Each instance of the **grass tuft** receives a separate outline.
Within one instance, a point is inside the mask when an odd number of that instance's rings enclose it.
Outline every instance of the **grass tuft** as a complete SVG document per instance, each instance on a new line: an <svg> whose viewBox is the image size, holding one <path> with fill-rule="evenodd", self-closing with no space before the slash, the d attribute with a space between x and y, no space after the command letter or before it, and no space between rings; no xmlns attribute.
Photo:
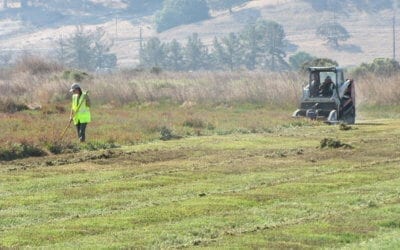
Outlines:
<svg viewBox="0 0 400 250"><path fill-rule="evenodd" d="M340 148L345 148L349 149L354 148L350 145L345 143L343 143L339 140L334 139L330 138L323 138L320 143L320 147L321 149L326 148L331 148L335 149Z"/></svg>
<svg viewBox="0 0 400 250"><path fill-rule="evenodd" d="M339 126L339 130L343 131L347 131L352 129L352 126L346 125L348 124L341 123Z"/></svg>
<svg viewBox="0 0 400 250"><path fill-rule="evenodd" d="M187 127L196 128L206 128L208 123L202 120L203 119L195 118L188 118L183 122L183 126Z"/></svg>
<svg viewBox="0 0 400 250"><path fill-rule="evenodd" d="M166 141L174 139L178 139L182 138L182 137L173 133L172 129L169 128L165 126L161 127L160 133L161 135L160 140Z"/></svg>

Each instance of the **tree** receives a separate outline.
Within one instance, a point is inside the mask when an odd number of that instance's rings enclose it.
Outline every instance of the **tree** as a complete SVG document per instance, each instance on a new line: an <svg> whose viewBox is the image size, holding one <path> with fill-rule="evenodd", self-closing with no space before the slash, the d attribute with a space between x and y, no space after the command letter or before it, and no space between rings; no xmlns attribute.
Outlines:
<svg viewBox="0 0 400 250"><path fill-rule="evenodd" d="M292 68L296 70L297 70L301 69L302 65L307 62L312 60L316 57L314 57L309 54L305 52L301 51L302 52L299 52L294 55L289 57L289 61Z"/></svg>
<svg viewBox="0 0 400 250"><path fill-rule="evenodd" d="M93 32L84 30L83 26L77 26L75 33L65 39L61 39L57 41L57 50L56 52L61 63L81 69L92 70L104 68L112 68L116 66L117 60L116 55L109 52L112 45L105 37L105 32L101 29L97 29Z"/></svg>
<svg viewBox="0 0 400 250"><path fill-rule="evenodd" d="M263 52L264 56L263 61L263 65L264 67L273 71L281 69L287 69L288 65L284 59L286 55L285 50L285 34L284 30L282 26L276 22L272 21L261 20L256 23L258 29L262 36L261 44L261 48Z"/></svg>
<svg viewBox="0 0 400 250"><path fill-rule="evenodd" d="M231 32L227 37L222 38L222 43L225 49L225 53L226 57L225 64L227 64L230 70L233 70L239 68L242 62L242 59L241 46L239 38L236 34Z"/></svg>
<svg viewBox="0 0 400 250"><path fill-rule="evenodd" d="M279 24L273 21L260 20L253 24L247 25L240 35L244 56L244 61L247 68L251 70L255 69L257 64L266 69L269 69L273 71L282 69L286 69L289 67L287 63L284 59L286 55L285 50L285 33L283 27Z"/></svg>
<svg viewBox="0 0 400 250"><path fill-rule="evenodd" d="M95 32L93 34L93 39L91 47L92 54L94 66L96 69L113 68L116 66L117 62L117 58L115 54L110 53L110 50L113 45L113 44L110 40L106 39L106 34L103 28L97 28Z"/></svg>
<svg viewBox="0 0 400 250"><path fill-rule="evenodd" d="M240 34L240 38L242 45L244 57L244 63L247 69L252 70L256 69L257 62L257 58L261 50L260 42L262 38L262 37L257 29L256 25L252 24L248 24L243 30Z"/></svg>
<svg viewBox="0 0 400 250"><path fill-rule="evenodd" d="M222 69L224 68L225 58L225 53L224 49L222 45L219 41L217 37L214 37L213 44L213 53L212 51L211 57L213 64L213 69L218 70Z"/></svg>
<svg viewBox="0 0 400 250"><path fill-rule="evenodd" d="M186 68L189 70L198 70L207 68L207 66L209 59L208 54L208 50L204 45L199 37L197 33L193 33L192 36L188 37L186 45L184 49L184 52L186 64Z"/></svg>
<svg viewBox="0 0 400 250"><path fill-rule="evenodd" d="M335 61L331 59L327 58L315 58L311 60L304 62L302 66L301 65L301 69L303 72L307 72L307 69L310 67L336 67L340 65Z"/></svg>
<svg viewBox="0 0 400 250"><path fill-rule="evenodd" d="M74 34L65 41L65 59L68 65L81 69L94 70L93 64L93 60L91 52L91 48L92 38L91 34L85 31L82 26L77 26Z"/></svg>
<svg viewBox="0 0 400 250"><path fill-rule="evenodd" d="M140 64L145 67L152 68L160 68L164 66L165 54L165 44L164 44L156 37L151 37L144 45L141 54L140 60Z"/></svg>
<svg viewBox="0 0 400 250"><path fill-rule="evenodd" d="M328 22L322 24L318 27L316 31L316 35L322 39L327 41L327 45L333 48L337 49L339 46L339 41L344 41L349 40L350 36L348 32L343 26L336 22Z"/></svg>
<svg viewBox="0 0 400 250"><path fill-rule="evenodd" d="M239 68L242 62L241 44L238 36L234 33L230 33L227 37L222 38L220 43L216 37L213 43L214 47L214 51L213 56L215 61L220 65L225 65L231 70Z"/></svg>
<svg viewBox="0 0 400 250"><path fill-rule="evenodd" d="M180 43L175 39L168 43L166 45L166 55L165 59L166 61L165 68L171 70L178 70L176 71L184 70L184 60L183 49Z"/></svg>
<svg viewBox="0 0 400 250"><path fill-rule="evenodd" d="M179 25L192 23L207 19L209 18L209 9L205 1L206 0L165 0L163 6L162 10L156 14L156 26L158 33L163 31Z"/></svg>

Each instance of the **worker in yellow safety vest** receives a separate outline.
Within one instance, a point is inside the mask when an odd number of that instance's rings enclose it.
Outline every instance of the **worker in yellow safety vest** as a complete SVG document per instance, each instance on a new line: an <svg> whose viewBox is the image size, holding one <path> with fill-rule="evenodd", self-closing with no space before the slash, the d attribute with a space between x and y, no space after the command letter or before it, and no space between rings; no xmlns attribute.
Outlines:
<svg viewBox="0 0 400 250"><path fill-rule="evenodd" d="M79 84L74 82L71 87L70 91L73 95L72 96L72 103L70 117L70 122L73 121L75 126L76 126L78 135L80 142L85 142L86 139L85 136L87 124L91 121L90 106L90 100L87 92L83 92Z"/></svg>

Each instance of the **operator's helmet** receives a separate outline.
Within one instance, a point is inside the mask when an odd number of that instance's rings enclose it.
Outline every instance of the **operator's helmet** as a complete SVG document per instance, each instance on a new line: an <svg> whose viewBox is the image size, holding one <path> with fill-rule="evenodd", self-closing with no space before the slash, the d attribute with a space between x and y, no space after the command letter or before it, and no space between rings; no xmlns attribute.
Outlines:
<svg viewBox="0 0 400 250"><path fill-rule="evenodd" d="M325 82L329 83L332 82L331 77L329 75L325 78Z"/></svg>

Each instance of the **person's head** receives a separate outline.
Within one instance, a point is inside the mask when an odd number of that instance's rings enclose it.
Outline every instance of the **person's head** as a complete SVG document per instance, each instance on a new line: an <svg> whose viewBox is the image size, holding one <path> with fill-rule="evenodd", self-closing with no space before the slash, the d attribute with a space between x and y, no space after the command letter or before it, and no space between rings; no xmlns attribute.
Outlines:
<svg viewBox="0 0 400 250"><path fill-rule="evenodd" d="M330 76L327 76L324 81L324 83L332 83L332 80Z"/></svg>
<svg viewBox="0 0 400 250"><path fill-rule="evenodd" d="M71 86L70 91L71 93L76 94L81 94L82 92L80 85L77 83L73 83Z"/></svg>

